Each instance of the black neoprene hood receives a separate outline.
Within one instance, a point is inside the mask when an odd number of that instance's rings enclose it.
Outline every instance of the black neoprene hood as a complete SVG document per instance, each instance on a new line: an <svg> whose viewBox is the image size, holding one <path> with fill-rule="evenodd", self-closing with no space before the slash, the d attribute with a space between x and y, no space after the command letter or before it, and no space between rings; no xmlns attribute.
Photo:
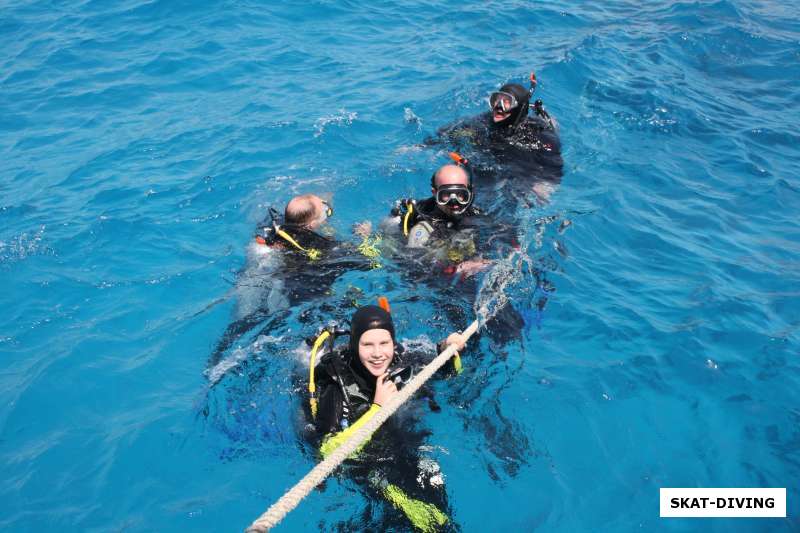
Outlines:
<svg viewBox="0 0 800 533"><path fill-rule="evenodd" d="M391 315L383 309L377 306L371 305L360 307L353 315L350 328L350 351L356 357L358 353L358 345L361 335L369 330L376 329L384 329L389 331L393 341L395 341L395 332Z"/></svg>
<svg viewBox="0 0 800 533"><path fill-rule="evenodd" d="M530 92L519 84L506 84L501 87L499 91L511 94L515 97L519 105L513 109L509 117L499 122L495 123L496 126L510 126L514 127L527 117L529 108Z"/></svg>

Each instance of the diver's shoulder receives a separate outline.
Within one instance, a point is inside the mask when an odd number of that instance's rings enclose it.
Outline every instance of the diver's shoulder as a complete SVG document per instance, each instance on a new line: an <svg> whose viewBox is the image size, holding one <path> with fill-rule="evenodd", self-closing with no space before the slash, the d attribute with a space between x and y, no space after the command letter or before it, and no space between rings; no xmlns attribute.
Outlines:
<svg viewBox="0 0 800 533"><path fill-rule="evenodd" d="M548 130L553 132L557 131L555 126L556 122L554 117L550 116L549 120L537 115L528 115L524 121L520 125L524 128L534 129L540 131Z"/></svg>
<svg viewBox="0 0 800 533"><path fill-rule="evenodd" d="M515 137L523 142L533 144L540 144L546 149L551 150L560 151L561 144L559 132L554 119L547 119L537 116L530 116L520 124L515 133Z"/></svg>
<svg viewBox="0 0 800 533"><path fill-rule="evenodd" d="M429 198L420 199L415 202L419 211L424 214L431 214L435 212L436 206L435 199L432 197L427 197Z"/></svg>
<svg viewBox="0 0 800 533"><path fill-rule="evenodd" d="M408 212L408 205L410 204L413 209L412 218L415 222L419 216L426 217L434 216L436 212L435 198L431 197L426 198L418 199L400 199L395 202L395 207L392 211L391 214L395 216L401 215L405 212Z"/></svg>

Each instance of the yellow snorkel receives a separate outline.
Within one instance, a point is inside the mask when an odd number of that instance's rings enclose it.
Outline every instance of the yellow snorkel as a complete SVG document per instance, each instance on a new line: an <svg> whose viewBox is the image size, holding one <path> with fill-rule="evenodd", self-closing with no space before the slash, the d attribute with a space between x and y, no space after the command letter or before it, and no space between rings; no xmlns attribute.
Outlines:
<svg viewBox="0 0 800 533"><path fill-rule="evenodd" d="M408 210L404 217L403 222L403 233L406 238L409 234L409 229L408 224L412 214L414 210L413 207L413 203L410 202L406 204Z"/></svg>

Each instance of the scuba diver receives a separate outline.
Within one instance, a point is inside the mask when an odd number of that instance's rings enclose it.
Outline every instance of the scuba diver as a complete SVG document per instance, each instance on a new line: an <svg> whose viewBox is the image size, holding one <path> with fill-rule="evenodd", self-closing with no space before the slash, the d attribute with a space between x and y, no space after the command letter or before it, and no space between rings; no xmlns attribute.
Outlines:
<svg viewBox="0 0 800 533"><path fill-rule="evenodd" d="M269 218L262 222L247 251L247 265L238 276L234 292L237 297L237 319L229 325L209 359L207 375L218 374L227 370L228 364L222 368L214 370L233 343L263 323L260 333L277 331L279 323L288 314L288 310L300 304L329 294L331 286L340 275L350 270L369 270L376 267L379 252L367 235L361 235L364 240L357 246L350 242L340 242L333 238L333 231L328 223L333 214L330 204L317 195L305 194L291 199L286 206L283 217L273 208L269 208Z"/></svg>
<svg viewBox="0 0 800 533"><path fill-rule="evenodd" d="M311 408L307 410L315 430L314 441L323 457L335 450L382 408L432 357L408 352L397 341L392 318L386 299L380 298L381 307L370 305L359 308L352 317L349 332L330 328L323 331L314 344L311 354L309 387ZM380 514L382 523L375 526L374 531L408 530L408 520L418 530L426 532L457 529L448 516L449 508L443 478L438 463L422 452L429 432L418 429L414 420L407 416L394 416L387 420L363 447L348 459L349 470L361 483L370 499L387 501L402 514L391 511L388 507ZM465 346L464 336L453 332L439 347L440 351L453 343L460 352ZM349 334L349 344L335 346L335 337ZM454 372L460 372L460 357L457 353L452 360ZM428 388L426 393L432 410L439 410ZM315 369L316 352L324 346L326 350ZM438 373L448 373L447 365Z"/></svg>
<svg viewBox="0 0 800 533"><path fill-rule="evenodd" d="M431 197L423 200L400 199L392 211L388 224L399 228L408 248L419 250L416 259L435 264L434 270L446 274L468 277L488 267L491 263L478 253L476 240L491 229L489 225L490 221L474 203L474 191L470 176L465 167L461 165L448 164L441 167L431 176Z"/></svg>
<svg viewBox="0 0 800 533"><path fill-rule="evenodd" d="M545 109L540 98L533 103L534 115L529 117L531 95L538 83L535 74L530 74L530 90L516 83L505 84L489 96L489 111L472 118L458 121L438 130L436 137L426 139L425 145L449 144L456 150L470 155L478 181L481 185L506 180L510 186L509 194L517 197L531 191L542 201L546 202L561 180L563 172L563 162L557 122Z"/></svg>
<svg viewBox="0 0 800 533"><path fill-rule="evenodd" d="M286 205L282 222L274 209L270 208L270 222L261 222L259 232L255 237L256 251L265 254L275 251L280 251L286 267L290 270L301 269L331 254L338 244L332 237L332 232L327 224L328 220L333 216L333 210L328 202L315 195L308 194L292 198ZM315 292L324 293L327 287L308 287L296 284L290 284L286 295L290 302L296 302L309 296L313 296ZM310 294L306 293L306 289L311 290Z"/></svg>
<svg viewBox="0 0 800 533"><path fill-rule="evenodd" d="M405 245L401 246L398 260L405 268L405 275L414 285L421 281L435 289L434 304L449 320L448 328L469 320L479 287L475 275L489 268L496 259L504 257L519 246L516 236L516 228L487 215L475 206L475 193L465 160L454 152L451 157L460 163L441 166L431 177L431 197L420 200L403 199L397 202L389 217L381 225L388 232L400 233ZM491 339L503 344L520 336L524 319L510 306L506 306L486 324Z"/></svg>

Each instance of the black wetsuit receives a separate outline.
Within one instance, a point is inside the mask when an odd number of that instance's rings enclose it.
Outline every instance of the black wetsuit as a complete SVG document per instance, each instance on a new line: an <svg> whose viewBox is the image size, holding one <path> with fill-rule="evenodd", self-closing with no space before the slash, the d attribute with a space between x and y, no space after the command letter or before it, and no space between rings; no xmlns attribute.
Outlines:
<svg viewBox="0 0 800 533"><path fill-rule="evenodd" d="M409 221L409 225L411 226L422 220L426 220L432 223L435 227L440 226L449 229L457 230L475 224L473 218L482 216L483 214L479 208L473 205L469 206L459 219L453 219L448 217L438 208L434 197L430 197L422 200L415 201L415 212L413 212ZM392 214L400 214L398 211Z"/></svg>
<svg viewBox="0 0 800 533"><path fill-rule="evenodd" d="M307 229L291 227L287 225L283 227L297 243L307 250L315 250L319 252L319 258L311 259L307 253L297 249L293 245L278 237L266 242L266 246L280 247L283 258L283 264L281 268L281 277L289 306L293 307L305 301L326 295L336 278L346 271L360 269L367 269L368 264L364 257L359 255L354 246L346 242L340 242Z"/></svg>
<svg viewBox="0 0 800 533"><path fill-rule="evenodd" d="M433 230L428 241L414 256L414 261L430 274L454 274L459 263L493 251L501 251L516 244L514 228L509 225L498 224L478 207L471 204L459 218L450 218L438 208L434 197L415 201L407 221L405 216L409 209L406 200L399 200L391 215L400 217L400 230L404 238L413 238L414 226L425 221ZM404 234L407 228L409 235Z"/></svg>
<svg viewBox="0 0 800 533"><path fill-rule="evenodd" d="M457 122L439 129L436 137L425 140L428 145L447 144L468 158L476 187L481 190L491 190L501 184L500 197L506 202L512 197L527 205L532 205L530 193L546 198L560 182L563 172L563 160L561 156L561 145L555 121L544 108L540 99L534 103L534 115L529 117L530 91L518 84L510 83L500 88L500 93L513 96L519 105L508 111L508 116L499 122L493 121L493 112L483 113L475 117ZM506 204L502 209L508 211ZM492 212L495 206L491 205Z"/></svg>
<svg viewBox="0 0 800 533"><path fill-rule="evenodd" d="M541 181L556 185L560 184L564 165L561 155L561 142L555 128L546 120L538 116L527 117L515 126L495 126L491 113L484 113L470 119L460 121L439 130L437 140L429 141L430 144L445 142L469 159L476 186L483 190L500 180L508 180L508 193L514 197L529 191L534 184Z"/></svg>
<svg viewBox="0 0 800 533"><path fill-rule="evenodd" d="M558 133L550 122L539 116L527 116L517 125L498 126L494 124L491 111L466 120L460 121L438 130L439 141L444 141L465 152L474 149L491 155L494 161L479 161L499 164L507 171L516 173L513 177L520 179L541 180L559 183L562 175L563 161L561 154L561 144Z"/></svg>
<svg viewBox="0 0 800 533"><path fill-rule="evenodd" d="M402 199L391 215L400 216L401 235L407 226L410 236L419 222L427 222L433 229L431 237L423 247L414 249L400 259L405 263L407 277L415 284L422 281L435 289L434 303L450 321L445 326L447 330L458 329L474 319L473 304L478 291L477 276L466 276L458 273L458 264L479 257L486 259L503 258L518 246L515 227L508 223L502 223L471 205L459 219L451 219L438 209L434 198L416 201L407 224L404 220L408 209ZM523 318L508 304L487 325L487 330L491 339L502 344L519 337L523 325Z"/></svg>
<svg viewBox="0 0 800 533"><path fill-rule="evenodd" d="M419 428L414 415L422 406L412 398L406 407L388 419L359 452L348 460L348 471L365 491L372 505L382 505L383 512L371 513L374 524L358 524L361 530L387 531L409 530L408 509L387 497L386 490L389 486L396 487L410 498L433 506L446 516L451 515L443 480L436 462L421 450L430 432ZM373 407L376 379L361 364L357 355L351 353L346 346L323 355L316 370L316 382L319 395L317 416L313 419L318 439L338 433L353 425ZM434 355L410 354L397 345L395 356L389 369L390 374L397 373L395 380L399 388L410 380ZM420 395L428 397L432 409L438 410L430 390L423 387ZM435 529L453 530L458 527L449 518L445 525L438 524ZM441 376L453 371L450 364L436 374ZM386 505L388 499L394 505Z"/></svg>

